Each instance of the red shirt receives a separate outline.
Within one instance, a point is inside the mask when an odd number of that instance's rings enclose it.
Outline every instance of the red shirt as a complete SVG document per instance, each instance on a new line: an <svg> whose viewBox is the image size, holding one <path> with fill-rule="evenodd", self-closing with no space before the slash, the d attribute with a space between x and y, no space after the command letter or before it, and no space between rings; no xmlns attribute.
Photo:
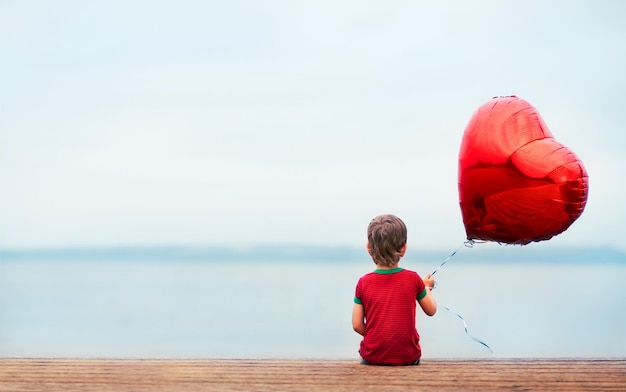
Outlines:
<svg viewBox="0 0 626 392"><path fill-rule="evenodd" d="M359 351L362 358L370 364L387 365L401 365L414 364L421 356L421 349L419 343L419 335L416 328L416 300L423 298L426 294L426 290L423 280L416 272L399 268L388 270L377 270L360 277L356 287L354 302L363 305L365 318L365 332Z"/></svg>

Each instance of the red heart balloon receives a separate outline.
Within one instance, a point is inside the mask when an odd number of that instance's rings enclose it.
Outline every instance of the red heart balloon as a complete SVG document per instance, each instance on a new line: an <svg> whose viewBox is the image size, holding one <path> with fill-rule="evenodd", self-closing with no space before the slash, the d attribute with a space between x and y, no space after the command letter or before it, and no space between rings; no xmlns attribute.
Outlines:
<svg viewBox="0 0 626 392"><path fill-rule="evenodd" d="M582 214L586 204L588 193L588 176L582 162L573 152L555 140L538 112L526 101L514 96L495 98L481 106L473 115L465 129L459 155L459 201L468 240L477 239L524 245L534 241L547 240L564 231Z"/></svg>

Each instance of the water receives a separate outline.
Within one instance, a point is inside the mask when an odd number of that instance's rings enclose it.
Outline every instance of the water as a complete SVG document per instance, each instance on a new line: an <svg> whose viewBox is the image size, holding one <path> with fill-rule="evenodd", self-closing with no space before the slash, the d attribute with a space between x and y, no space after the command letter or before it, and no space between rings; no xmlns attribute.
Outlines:
<svg viewBox="0 0 626 392"><path fill-rule="evenodd" d="M124 357L183 358L356 358L360 338L351 328L352 299L357 278L373 269L371 262L364 259L360 262L278 262L256 261L201 262L195 261L122 261L4 260L0 262L0 357ZM569 264L457 262L453 260L436 274L438 286L434 293L438 301L464 316L473 335L485 341L499 357L626 357L626 290L623 283L626 277L626 263L583 263ZM421 314L418 320L424 357L489 358L491 352L466 336L460 319L441 308L432 319ZM405 262L403 266L422 273L431 272L437 263Z"/></svg>

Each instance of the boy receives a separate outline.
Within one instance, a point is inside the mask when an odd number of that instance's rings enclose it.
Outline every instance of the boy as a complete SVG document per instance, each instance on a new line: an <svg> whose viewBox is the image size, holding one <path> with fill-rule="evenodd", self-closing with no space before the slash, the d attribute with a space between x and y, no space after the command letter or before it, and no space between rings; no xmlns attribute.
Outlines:
<svg viewBox="0 0 626 392"><path fill-rule="evenodd" d="M427 315L432 316L437 312L436 303L430 291L434 285L434 278L429 274L423 279L415 272L398 267L399 260L406 252L407 230L403 221L394 215L381 215L373 219L368 226L367 235L368 239L367 250L376 265L376 270L361 277L356 285L352 322L354 330L363 336L359 352L364 364L379 365L418 365L421 355L421 349L419 343L419 335L416 329L416 300Z"/></svg>

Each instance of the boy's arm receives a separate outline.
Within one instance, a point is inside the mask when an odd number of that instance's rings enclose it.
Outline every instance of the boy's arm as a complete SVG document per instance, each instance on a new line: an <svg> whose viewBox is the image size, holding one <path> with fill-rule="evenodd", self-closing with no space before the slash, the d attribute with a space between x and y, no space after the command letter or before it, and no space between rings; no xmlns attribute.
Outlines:
<svg viewBox="0 0 626 392"><path fill-rule="evenodd" d="M422 298L417 301L424 312L427 316L432 316L437 312L437 307L436 302L433 295L432 296L431 289L434 287L435 283L434 279L431 274L428 274L423 280L425 284L426 288L426 295Z"/></svg>
<svg viewBox="0 0 626 392"><path fill-rule="evenodd" d="M418 301L421 307L425 314L429 316L433 316L436 312L437 311L437 307L436 302L431 292L430 288L426 288L425 290L427 291L426 295Z"/></svg>
<svg viewBox="0 0 626 392"><path fill-rule="evenodd" d="M358 333L363 336L365 332L364 309L362 304L355 303L353 308L352 317L352 321L353 329Z"/></svg>

